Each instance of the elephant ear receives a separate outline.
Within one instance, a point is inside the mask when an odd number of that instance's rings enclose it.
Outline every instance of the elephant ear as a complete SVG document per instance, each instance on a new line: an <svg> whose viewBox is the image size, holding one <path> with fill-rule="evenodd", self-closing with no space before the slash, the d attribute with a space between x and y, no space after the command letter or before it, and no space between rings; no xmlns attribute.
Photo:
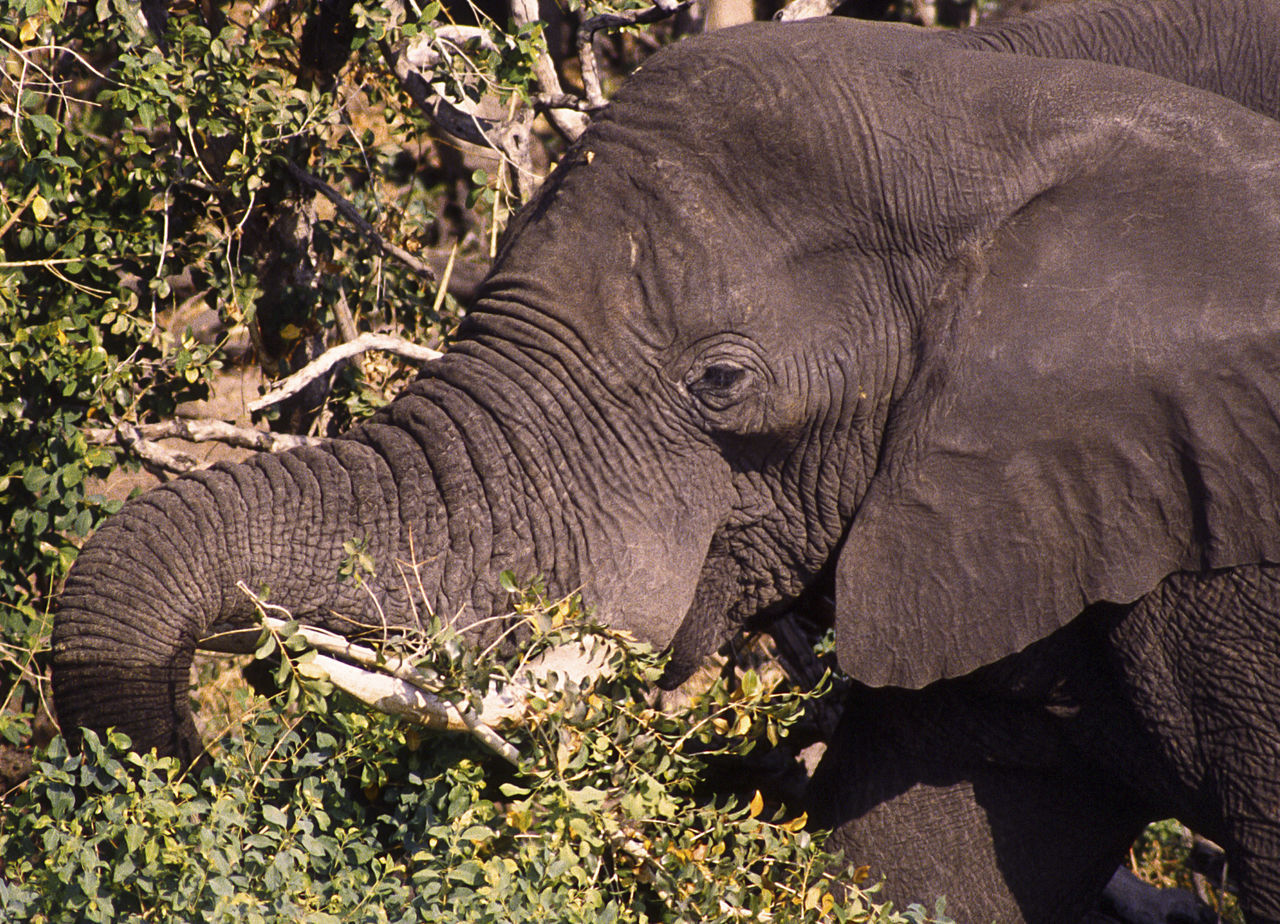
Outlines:
<svg viewBox="0 0 1280 924"><path fill-rule="evenodd" d="M1280 135L1274 124L1196 94L1197 118L1144 119L1126 129L1122 141L1061 171L1065 178L1026 201L950 266L949 279L929 306L917 340L917 370L891 411L878 468L851 526L837 563L837 652L844 671L868 684L919 687L939 678L958 676L1022 649L1101 601L1128 603L1149 592L1172 572L1280 561L1280 169Z"/></svg>

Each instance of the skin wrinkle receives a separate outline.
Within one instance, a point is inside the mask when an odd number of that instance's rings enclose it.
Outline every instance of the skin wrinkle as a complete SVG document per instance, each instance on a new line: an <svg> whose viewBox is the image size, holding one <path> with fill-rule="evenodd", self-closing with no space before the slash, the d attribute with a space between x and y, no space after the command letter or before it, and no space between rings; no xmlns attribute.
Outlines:
<svg viewBox="0 0 1280 924"><path fill-rule="evenodd" d="M493 425L496 431L498 416L502 416L507 432L502 438L511 450L499 455L507 461L509 476L526 486L514 492L518 496L540 496L545 510L560 510L560 516L541 518L549 521L554 534L548 544L533 542L538 564L530 567L530 573L540 573L552 580L559 574L576 572L576 562L583 554L580 528L565 518L566 500L570 497L567 486L559 483L558 473L566 467L548 459L547 449L560 444L539 442L537 431L522 422L529 415L518 411L507 412L494 411ZM527 447L520 433L533 438ZM479 376L482 381L488 381L489 376ZM533 516L534 523L541 519ZM571 551L576 545L579 551Z"/></svg>
<svg viewBox="0 0 1280 924"><path fill-rule="evenodd" d="M147 519L140 508L138 517L130 525L136 524L130 544L144 547L148 554L142 567L147 569L155 587L160 588L172 581L174 585L172 593L180 598L184 606L196 610L200 601L192 595L205 589L203 575L194 569L197 562L191 540L195 539L194 530L189 537L180 530L168 530L162 533L146 528ZM190 513L190 508L176 488L173 492L151 497L153 507L166 522L172 524L175 519L175 512ZM151 606L157 606L164 597L157 595Z"/></svg>
<svg viewBox="0 0 1280 924"><path fill-rule="evenodd" d="M653 506L649 499L654 481L663 477L663 471L649 473L646 480L651 489L642 500L619 494L617 483L601 484L597 475L619 471L644 471L654 451L640 448L653 440L634 433L623 433L616 428L617 414L603 409L587 416L581 414L582 408L595 406L601 400L595 395L602 394L624 401L620 391L626 387L633 397L639 395L651 398L650 389L628 384L626 378L616 373L609 376L596 375L592 381L606 387L579 389L583 376L569 375L564 379L575 386L574 400L566 402L568 391L562 388L553 388L553 394L576 433L572 439L561 439L556 428L550 428L554 439L563 441L561 449L566 460L607 460L598 466L576 464L572 466L575 485L566 489L574 508L598 510L593 529L574 530L583 545L581 560L617 560L623 563L636 560L637 553L648 546L633 544L611 558L606 551L615 544L607 540L602 542L596 537L623 536L636 533L635 523L646 524L653 509L663 509L664 505ZM523 367L522 372L541 381L545 370L541 364L533 363L531 370L518 355L505 357ZM659 524L649 525L649 535L656 536L667 531ZM520 392L529 396L535 391L526 385ZM546 452L534 452L532 457L541 460ZM538 430L537 438L545 442L546 434ZM664 550L657 560L670 555L670 550ZM560 503L564 505L566 492L562 492ZM608 368L607 357L599 368ZM469 352L476 352L473 343L468 346ZM483 330L489 325L483 322L478 327ZM622 458L615 457L619 451L625 454ZM588 450L584 459L582 450L585 446ZM674 493L670 486L664 491ZM620 381L617 387L609 383Z"/></svg>
<svg viewBox="0 0 1280 924"><path fill-rule="evenodd" d="M327 559L338 540L324 532L325 521L301 516L302 510L326 511L322 504L325 493L320 476L311 464L313 453L304 449L279 455L281 473L285 478L272 506L277 524L269 538L274 546L268 553L272 562L289 561L291 548L298 552L295 567L283 572L272 591L282 599L299 601L293 605L304 612L314 612L334 600L331 592L328 600L318 600L312 595L324 585L315 585L308 578L321 572L320 564ZM288 541L284 537L292 524L292 536Z"/></svg>
<svg viewBox="0 0 1280 924"><path fill-rule="evenodd" d="M582 363L575 351L576 342L562 342L556 335L561 330L571 330L557 319L540 327L531 320L522 322L529 324L530 333L545 335L527 337L528 346L512 351L503 340L476 339L462 349L474 353L477 347L493 349L485 361L494 362L496 357L518 369L527 382L536 382L539 389L557 404L563 417L575 431L577 438L590 437L595 450L607 445L614 445L631 454L628 461L637 462L640 458L630 450L636 438L621 434L612 420L616 415L598 407L596 414L583 418L580 413L583 407L603 403L595 396L599 393L611 395L616 403L615 409L625 406L627 396L620 394L615 383L624 380L621 375L605 376L597 368L595 363ZM576 426L579 422L591 425L585 431ZM509 325L504 325L504 335L510 335ZM550 312L534 317L549 318ZM599 439L602 432L608 433L606 439ZM633 388L630 398L637 396ZM548 345L553 344L560 349L553 349ZM512 381L520 376L511 375Z"/></svg>
<svg viewBox="0 0 1280 924"><path fill-rule="evenodd" d="M212 498L218 522L215 532L219 553L214 560L223 564L219 571L226 572L228 562L246 560L243 551L248 546L248 536L243 524L248 523L250 508L245 499L243 483L236 476L234 467L214 466L196 480L205 485ZM221 576L215 583L220 597L215 623L222 614L229 615L245 602L233 599L229 587L233 583ZM203 634L210 627L205 626L197 628L197 635Z"/></svg>
<svg viewBox="0 0 1280 924"><path fill-rule="evenodd" d="M566 469L564 454L547 453L548 449L561 449L559 442L543 443L536 429L530 422L543 416L512 408L488 407L488 401L482 399L477 406L484 407L489 428L496 434L500 425L505 431L500 438L507 450L494 457L503 459L508 475L518 487L510 493L522 497L537 496L541 502L541 510L550 511L562 508L570 491L561 481L558 474ZM573 528L559 527L561 518L545 514L532 520L547 519L551 523L553 541L546 547L535 544L535 555L542 554L535 567L548 577L554 577L565 563L559 562L558 557L569 545L565 538L574 534ZM480 383L480 390L467 392L468 400L475 400L475 395L497 396L499 389L491 385L492 380L511 381L508 373L499 369L496 376L485 373L468 373L468 380ZM484 452L477 446L470 446L471 452Z"/></svg>
<svg viewBox="0 0 1280 924"><path fill-rule="evenodd" d="M1225 95L1274 118L1280 115L1280 64L1274 51L1279 22L1276 5L1248 0L1218 0L1212 5L1169 0L1159 3L1126 1L1096 6L1089 17L1076 17L1073 10L1050 7L1020 19L983 25L948 35L942 41L956 46L1075 59L1089 59L1133 67Z"/></svg>
<svg viewBox="0 0 1280 924"><path fill-rule="evenodd" d="M432 470L444 510L449 535L438 598L438 611L452 616L477 607L481 602L477 578L490 564L474 542L479 537L491 551L494 532L494 498L507 496L498 483L502 478L495 469L483 474L476 464L490 451L490 459L501 459L494 449L498 444L490 432L491 422L466 392L447 382L431 377L412 386L428 401L420 408L435 419L448 422L442 430L428 421L422 428L408 428L417 437L428 435L435 439L446 438L433 447L422 446Z"/></svg>
<svg viewBox="0 0 1280 924"><path fill-rule="evenodd" d="M206 561L206 557L215 562L228 562L227 534L224 519L221 515L221 506L224 502L223 493L219 490L220 478L211 472L198 472L190 484L199 486L184 493L188 509L192 512L193 527L187 539L200 538L205 541L192 547L201 555L191 554L192 561ZM228 603L219 582L206 575L203 582L206 594L216 594L216 611L221 612ZM208 544L214 545L216 552L209 556ZM196 636L201 635L205 627L196 627Z"/></svg>
<svg viewBox="0 0 1280 924"><path fill-rule="evenodd" d="M593 451L603 456L607 447L619 450L626 456L622 463L639 468L652 454L639 451L637 435L622 433L615 420L626 419L622 402L604 379L588 366L578 365L571 371L565 358L574 354L543 349L509 355L497 352L503 361L519 368L528 383L536 383L542 394L550 398L573 433L573 439L564 441L567 447L590 445ZM613 407L607 407L604 400L596 396L601 393L609 395L615 402ZM564 452L563 459L572 458L577 452ZM585 407L592 409L594 414L581 414ZM534 360L533 355L543 357L543 361ZM524 395L532 397L528 389L524 389ZM561 384L572 383L572 388Z"/></svg>
<svg viewBox="0 0 1280 924"><path fill-rule="evenodd" d="M1250 705L1275 701L1256 686L1277 676L1277 652L1257 636L1255 627L1270 622L1269 601L1280 588L1280 576L1273 567L1249 567L1203 575L1179 574L1137 604L1113 634L1113 647L1138 707L1159 732L1160 747L1175 779L1185 780L1211 802L1218 799L1221 813L1204 813L1194 802L1176 806L1181 817L1224 845L1263 844L1271 857L1261 863L1274 864L1280 851L1280 833L1267 805L1260 813L1247 803L1254 797L1246 792L1250 778L1269 787L1280 767L1275 741L1255 734L1240 736L1239 731ZM1239 818L1239 828L1224 829L1220 820L1224 815ZM1235 870L1247 879L1252 857L1245 857L1245 867ZM1262 833L1249 833L1266 817ZM1269 728L1277 721L1272 704Z"/></svg>
<svg viewBox="0 0 1280 924"><path fill-rule="evenodd" d="M398 529L393 529L393 519L388 512L388 499L398 493L389 469L376 453L366 446L346 440L336 440L327 444L346 479L345 486L352 499L347 515L354 513L355 522L348 538L366 541L368 551L375 563L375 576L364 584L375 592L373 601L367 601L366 594L351 582L349 586L359 605L382 609L384 618L389 617L402 621L407 611L406 601L394 593L395 584L390 563L398 552ZM362 477L372 469L375 479L354 476L358 471ZM378 598L376 589L382 589L382 598Z"/></svg>
<svg viewBox="0 0 1280 924"><path fill-rule="evenodd" d="M437 588L434 597L424 602L431 610L450 618L462 604L454 575L458 570L459 550L469 548L470 512L458 508L452 485L452 459L469 458L456 424L442 409L442 403L427 402L420 394L411 394L395 402L364 426L371 438L383 430L411 443L414 457L421 460L435 502L431 519L422 521L422 535L414 540L413 553L419 561L431 562L431 567L423 577L424 588ZM407 558L411 553L403 529L400 555ZM430 445L422 440L424 436L432 437ZM450 502L454 507L450 516Z"/></svg>
<svg viewBox="0 0 1280 924"><path fill-rule="evenodd" d="M425 598L418 601L419 619L424 606L429 613L440 612L445 602L429 588L442 587L447 557L451 552L447 539L448 512L425 446L409 431L393 426L380 424L367 429L366 437L395 469L402 508L408 507L408 515L402 519L396 565L396 580L405 586L411 601L425 593ZM414 397L405 406L415 408L425 403ZM423 485L421 492L412 485ZM397 449L401 444L405 447L402 452Z"/></svg>

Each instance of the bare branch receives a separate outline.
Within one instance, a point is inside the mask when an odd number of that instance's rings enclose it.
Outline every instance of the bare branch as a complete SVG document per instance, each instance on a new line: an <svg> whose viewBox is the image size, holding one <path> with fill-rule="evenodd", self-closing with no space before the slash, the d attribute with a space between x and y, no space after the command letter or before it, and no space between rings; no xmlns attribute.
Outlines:
<svg viewBox="0 0 1280 924"><path fill-rule="evenodd" d="M564 689L570 684L580 687L587 681L610 673L609 661L618 649L610 639L587 635L578 642L554 647L523 663L513 677L489 684L478 711L453 703L435 684L406 658L389 656L324 629L299 624L295 632L318 653L307 665L298 665L305 675L321 677L375 709L406 718L427 727L469 733L514 765L519 753L494 728L501 723L520 723L525 717L529 698L541 689ZM268 610L290 615L281 607L264 602L241 581L236 586L257 605L264 626L276 634L288 628L287 620L268 615ZM202 647L219 648L214 639L215 644L201 643Z"/></svg>
<svg viewBox="0 0 1280 924"><path fill-rule="evenodd" d="M785 22L825 16L831 14L840 4L840 0L793 0L775 14L773 18L777 21Z"/></svg>
<svg viewBox="0 0 1280 924"><path fill-rule="evenodd" d="M478 146L496 148L490 137L498 127L498 123L462 111L445 100L435 91L410 60L410 49L414 47L414 43L402 43L393 49L384 39L380 45L384 56L392 68L402 86L422 111L440 128L451 135Z"/></svg>
<svg viewBox="0 0 1280 924"><path fill-rule="evenodd" d="M147 441L166 439L180 439L190 442L220 442L231 446L259 451L279 452L299 446L321 443L320 438L271 432L248 427L239 427L220 420L188 420L179 418L150 424L125 425L140 439ZM100 445L106 445L118 441L118 428L86 428L82 431L90 442Z"/></svg>
<svg viewBox="0 0 1280 924"><path fill-rule="evenodd" d="M168 472L181 474L192 471L202 466L200 460L180 451L170 450L144 438L137 428L131 425L122 423L115 428L115 436L117 441L145 463Z"/></svg>
<svg viewBox="0 0 1280 924"><path fill-rule="evenodd" d="M465 731L475 737L501 757L513 764L518 763L519 751L490 727L477 719L468 711L464 712L446 700L425 691L416 685L397 678L355 667L335 658L317 655L311 663L322 671L329 681L362 702L382 712L400 716L430 728Z"/></svg>
<svg viewBox="0 0 1280 924"><path fill-rule="evenodd" d="M546 101L546 115L558 131L571 140L577 140L588 124L588 117L574 107L557 106L553 101L568 99L564 92L550 54L544 46L538 53L534 66L534 75L541 90L540 101ZM523 27L535 22L540 18L537 0L511 0L512 18L518 26Z"/></svg>
<svg viewBox="0 0 1280 924"><path fill-rule="evenodd" d="M385 713L399 715L430 728L467 732L512 764L518 761L518 751L470 709L461 708L438 694L412 664L400 658L386 659L370 648L352 643L342 636L314 627L300 626L297 633L316 650L342 656L343 660L318 654L311 663L333 684L368 705ZM282 608L266 604L241 581L236 586L258 606L265 627L277 633L286 627L286 620L266 615L267 608L283 612Z"/></svg>
<svg viewBox="0 0 1280 924"><path fill-rule="evenodd" d="M391 335L371 333L365 333L352 340L331 348L282 381L272 391L247 405L249 410L256 413L301 391L307 384L323 375L340 362L370 350L380 350L394 353L415 362L427 362L441 357L440 352Z"/></svg>
<svg viewBox="0 0 1280 924"><path fill-rule="evenodd" d="M416 257L397 245L388 241L361 215L359 211L336 190L317 177L287 159L285 165L291 176L303 185L321 193L333 203L339 213L354 225L359 232L387 254L399 260L421 277L430 281L435 281L435 274L432 269Z"/></svg>

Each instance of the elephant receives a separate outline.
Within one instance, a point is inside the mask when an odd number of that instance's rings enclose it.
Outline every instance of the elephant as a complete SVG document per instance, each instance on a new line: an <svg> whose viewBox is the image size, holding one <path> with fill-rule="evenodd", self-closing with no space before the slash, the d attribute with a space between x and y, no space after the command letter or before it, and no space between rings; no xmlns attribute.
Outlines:
<svg viewBox="0 0 1280 924"><path fill-rule="evenodd" d="M831 19L742 27L684 41L656 55L625 85L506 230L492 269L448 351L386 408L328 443L189 474L129 503L86 542L60 594L53 635L54 700L64 729L120 727L139 746L193 760L201 751L187 696L191 655L202 640L253 621L242 582L314 625L351 635L432 612L474 627L478 645L499 635L500 572L542 576L550 590L579 589L606 622L670 651L662 685L676 685L744 626L761 627L830 588L838 663L852 682L838 728L805 796L811 820L886 877L890 898L946 894L950 913L967 920L1070 922L1089 909L1145 821L1175 815L1224 846L1249 921L1280 920L1280 655L1273 615L1280 596L1280 378L1280 131L1265 88L1244 79L1227 100L1212 69L1161 75L1094 61L1056 59L1048 46L994 51L916 29ZM359 585L337 579L352 538L376 565ZM1166 5L1198 16L1207 4Z"/></svg>
<svg viewBox="0 0 1280 924"><path fill-rule="evenodd" d="M1276 35L1280 19L1280 7L1272 0L1225 0L1216 4L1198 0L1095 0L1085 12L1077 2L1058 2L1026 15L941 35L941 39L960 47L1070 59L1083 59L1138 69L1223 95L1274 118L1280 115L1280 49Z"/></svg>

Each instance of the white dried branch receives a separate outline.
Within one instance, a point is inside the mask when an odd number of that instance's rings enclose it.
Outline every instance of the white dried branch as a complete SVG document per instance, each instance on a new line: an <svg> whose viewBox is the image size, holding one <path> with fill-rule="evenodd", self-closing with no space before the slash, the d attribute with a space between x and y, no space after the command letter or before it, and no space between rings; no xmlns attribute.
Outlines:
<svg viewBox="0 0 1280 924"><path fill-rule="evenodd" d="M401 53L408 64L420 72L428 72L446 58L439 45L443 42L453 45L462 45L473 41L483 49L495 54L501 53L488 29L479 26L439 25L432 31L422 33L406 43Z"/></svg>
<svg viewBox="0 0 1280 924"><path fill-rule="evenodd" d="M826 16L832 13L840 4L840 0L793 0L774 15L775 21L786 22Z"/></svg>
<svg viewBox="0 0 1280 924"><path fill-rule="evenodd" d="M409 49L419 43L403 42L393 48L384 40L380 46L384 56L390 64L402 86L422 111L441 129L457 138L482 147L498 148L492 139L500 123L461 110L443 98L410 60Z"/></svg>
<svg viewBox="0 0 1280 924"><path fill-rule="evenodd" d="M130 424L120 423L114 430L115 440L145 463L156 468L176 474L183 474L203 467L201 461L186 453L166 448L157 443L144 438L138 428Z"/></svg>
<svg viewBox="0 0 1280 924"><path fill-rule="evenodd" d="M191 442L220 442L231 446L259 451L279 452L303 445L313 445L322 442L320 438L291 434L276 433L248 427L239 427L220 420L208 419L186 420L181 418L147 424L133 425L121 424L130 428L133 435L145 441L168 439L179 439ZM118 441L118 428L91 428L82 430L89 442L102 446Z"/></svg>
<svg viewBox="0 0 1280 924"><path fill-rule="evenodd" d="M540 88L539 100L546 105L546 115L559 132L571 140L576 140L588 125L588 117L574 106L556 105L568 98L564 92L553 61L549 52L544 45L538 53L534 65L534 75ZM540 17L537 0L512 0L511 7L513 20L519 28L537 22Z"/></svg>
<svg viewBox="0 0 1280 924"><path fill-rule="evenodd" d="M422 363L437 359L444 354L437 351L391 335L371 333L364 333L354 339L331 348L282 381L271 391L247 405L251 412L258 412L297 393L338 364L352 357L371 350L379 350L393 353L415 362Z"/></svg>
<svg viewBox="0 0 1280 924"><path fill-rule="evenodd" d="M440 727L456 730L472 729L478 724L496 725L500 723L517 722L522 718L530 695L549 686L561 690L568 682L577 686L606 673L613 646L595 636L587 636L580 645L567 645L554 647L525 662L512 678L501 684L491 684L482 699L478 714L458 707L446 700L438 700L445 705L428 713L433 716L456 716ZM435 684L407 659L383 655L372 648L355 643L336 633L314 627L299 626L296 633L318 651L340 656L344 661L378 672L414 687L436 700L440 691ZM286 626L285 620L265 616L264 624L278 632Z"/></svg>
<svg viewBox="0 0 1280 924"><path fill-rule="evenodd" d="M317 654L310 664L323 672L328 680L360 701L382 712L400 716L425 727L467 732L512 764L518 763L519 751L469 711L460 710L450 702L400 678L365 670L332 657Z"/></svg>
<svg viewBox="0 0 1280 924"><path fill-rule="evenodd" d="M295 632L318 653L301 668L307 676L322 677L360 701L380 711L402 717L426 727L469 733L507 761L516 763L519 752L494 729L499 724L518 724L525 718L530 697L540 691L578 687L607 673L615 647L606 639L588 635L580 643L554 647L527 661L507 681L490 683L477 711L451 702L434 683L407 659L385 655L325 629L299 625ZM279 633L288 627L287 620L266 615L266 608L285 612L258 599L242 581L236 585L259 606L265 627ZM219 650L243 648L245 638L223 639L217 636L202 641L201 647Z"/></svg>
<svg viewBox="0 0 1280 924"><path fill-rule="evenodd" d="M306 671L314 677L323 677L360 701L382 712L401 716L425 727L470 733L501 757L514 764L518 759L518 751L472 711L458 706L439 695L413 665L400 658L383 658L373 649L353 643L338 634L314 627L298 626L297 633L317 651L340 655L347 661L317 653ZM267 608L287 614L283 608L265 603L241 581L236 586L255 603L267 628L278 633L286 628L287 620L266 615Z"/></svg>

